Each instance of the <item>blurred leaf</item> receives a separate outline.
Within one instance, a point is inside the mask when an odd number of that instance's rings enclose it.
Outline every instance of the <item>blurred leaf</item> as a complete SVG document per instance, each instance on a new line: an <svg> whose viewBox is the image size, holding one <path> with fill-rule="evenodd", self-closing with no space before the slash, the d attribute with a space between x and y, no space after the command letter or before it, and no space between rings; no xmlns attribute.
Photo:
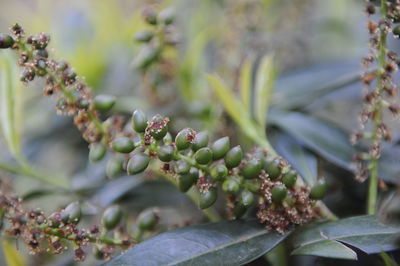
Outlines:
<svg viewBox="0 0 400 266"><path fill-rule="evenodd" d="M380 255L385 264L385 266L398 266L397 262L393 259L385 252L381 252Z"/></svg>
<svg viewBox="0 0 400 266"><path fill-rule="evenodd" d="M2 243L3 249L3 251L7 265L8 266L23 266L27 265L22 254L18 251L14 245L10 244L8 240L3 239Z"/></svg>
<svg viewBox="0 0 400 266"><path fill-rule="evenodd" d="M292 253L294 255L312 255L332 258L357 259L356 252L351 253L349 247L342 245L345 244L357 248L368 254L376 253L393 250L399 248L397 241L400 231L400 227L393 227L380 223L375 216L357 216L336 221L319 224L312 224L303 229L294 236L293 241L295 249Z"/></svg>
<svg viewBox="0 0 400 266"><path fill-rule="evenodd" d="M233 221L228 221L190 226L167 232L159 235L141 243L119 256L104 264L109 266L116 265L206 265L242 265L254 260L269 251L283 240L291 233L290 231L284 234L268 231L255 220L237 220Z"/></svg>
<svg viewBox="0 0 400 266"><path fill-rule="evenodd" d="M296 171L298 171L301 176L306 182L308 185L312 186L317 179L317 158L313 154L306 150L294 139L290 137L283 133L279 133L271 137L270 140L278 154L285 158Z"/></svg>
<svg viewBox="0 0 400 266"><path fill-rule="evenodd" d="M21 134L22 104L22 85L19 79L19 72L15 58L9 51L2 51L0 58L0 72L1 76L0 87L0 122L1 128L10 152L17 158L20 156Z"/></svg>
<svg viewBox="0 0 400 266"><path fill-rule="evenodd" d="M248 112L251 112L250 107L251 85L252 64L251 60L248 59L244 61L244 62L240 72L240 92L242 101L245 108Z"/></svg>
<svg viewBox="0 0 400 266"><path fill-rule="evenodd" d="M338 128L328 123L304 114L295 112L286 113L280 112L271 112L269 118L269 122L281 128L300 142L329 161L348 170L353 170L354 168L351 164L354 151L346 134Z"/></svg>
<svg viewBox="0 0 400 266"><path fill-rule="evenodd" d="M48 189L36 189L28 192L23 195L22 196L22 201L24 202L45 196L47 196L55 193L58 192L53 189L52 190Z"/></svg>
<svg viewBox="0 0 400 266"><path fill-rule="evenodd" d="M273 66L273 57L269 55L262 58L258 68L255 83L255 97L254 101L255 105L255 109L254 111L256 120L263 130L266 126L266 113L267 113L273 88L275 76L275 72Z"/></svg>

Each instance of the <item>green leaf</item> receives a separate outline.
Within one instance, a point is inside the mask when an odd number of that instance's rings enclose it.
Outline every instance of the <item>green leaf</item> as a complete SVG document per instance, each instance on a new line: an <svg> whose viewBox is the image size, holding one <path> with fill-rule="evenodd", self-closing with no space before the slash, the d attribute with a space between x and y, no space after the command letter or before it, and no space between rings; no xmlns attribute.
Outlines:
<svg viewBox="0 0 400 266"><path fill-rule="evenodd" d="M1 53L0 60L0 125L8 147L13 156L17 159L20 155L21 124L22 108L22 86L20 81L19 83L19 72L17 66L16 60L11 53L7 51Z"/></svg>
<svg viewBox="0 0 400 266"><path fill-rule="evenodd" d="M250 113L251 111L249 106L250 106L251 86L252 63L248 58L247 60L245 60L242 67L240 71L240 89L241 99L245 109Z"/></svg>
<svg viewBox="0 0 400 266"><path fill-rule="evenodd" d="M279 127L293 137L310 149L323 157L339 166L349 170L354 170L354 168L351 164L354 151L346 133L331 124L304 114L295 112L286 113L276 112L271 112L269 118L271 123Z"/></svg>
<svg viewBox="0 0 400 266"><path fill-rule="evenodd" d="M256 120L263 130L265 129L266 123L266 113L267 113L271 97L275 78L275 71L273 67L273 56L267 55L262 58L258 68L255 83L255 96L254 100L255 104L255 109L254 111Z"/></svg>
<svg viewBox="0 0 400 266"><path fill-rule="evenodd" d="M26 264L25 260L21 253L17 250L15 246L10 243L9 241L4 239L2 242L3 251L5 259L6 262L8 266L25 266Z"/></svg>
<svg viewBox="0 0 400 266"><path fill-rule="evenodd" d="M382 251L380 255L385 264L385 266L398 266L397 262L386 253Z"/></svg>
<svg viewBox="0 0 400 266"><path fill-rule="evenodd" d="M353 259L357 258L355 252L350 252L350 248L346 246L354 247L368 254L376 253L393 250L399 248L399 244L396 242L398 238L398 233L400 233L400 227L396 227L385 225L379 222L375 216L357 216L336 221L319 224L313 224L308 226L296 234L293 239L295 249L291 254L298 255L313 255L332 258Z"/></svg>
<svg viewBox="0 0 400 266"><path fill-rule="evenodd" d="M145 241L129 250L121 255L104 264L110 266L117 265L121 266L126 265L232 265L242 265L252 261L269 251L287 237L291 233L281 234L265 230L256 220L235 220L191 226L164 233Z"/></svg>

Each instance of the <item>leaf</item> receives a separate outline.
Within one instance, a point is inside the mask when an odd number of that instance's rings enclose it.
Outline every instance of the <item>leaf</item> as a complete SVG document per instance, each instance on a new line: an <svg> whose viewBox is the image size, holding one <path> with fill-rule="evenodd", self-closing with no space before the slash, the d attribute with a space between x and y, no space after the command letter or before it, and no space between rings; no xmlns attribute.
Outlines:
<svg viewBox="0 0 400 266"><path fill-rule="evenodd" d="M240 71L240 89L241 99L245 109L250 113L251 111L249 107L250 106L251 86L252 62L248 59L246 60L245 60L242 67Z"/></svg>
<svg viewBox="0 0 400 266"><path fill-rule="evenodd" d="M281 234L265 230L264 227L254 220L237 220L191 226L164 233L145 241L129 250L125 253L104 264L109 266L118 265L209 265L215 266L222 265L242 265L254 260L269 251L287 237L291 233Z"/></svg>
<svg viewBox="0 0 400 266"><path fill-rule="evenodd" d="M332 258L357 259L353 255L344 244L359 249L368 254L376 253L393 250L399 248L397 241L400 231L400 227L393 227L380 223L375 216L357 216L336 221L319 224L312 224L301 231L294 236L293 241L295 249L292 253L294 255L314 255Z"/></svg>
<svg viewBox="0 0 400 266"><path fill-rule="evenodd" d="M317 158L313 154L306 150L294 139L290 137L283 133L279 133L270 137L270 140L278 154L285 158L295 170L299 172L300 176L304 179L309 186L311 186L316 182L317 178Z"/></svg>
<svg viewBox="0 0 400 266"><path fill-rule="evenodd" d="M256 120L263 130L265 129L266 123L266 113L267 113L273 88L275 76L275 72L273 66L273 58L269 55L262 58L258 68L255 83L255 100L254 98L255 105L255 109L254 111Z"/></svg>
<svg viewBox="0 0 400 266"><path fill-rule="evenodd" d="M385 264L385 266L398 266L397 262L386 253L382 251L380 255Z"/></svg>
<svg viewBox="0 0 400 266"><path fill-rule="evenodd" d="M8 147L13 156L17 159L20 155L21 124L22 106L22 88L18 78L19 73L15 59L10 52L2 52L0 59L0 121L0 125Z"/></svg>
<svg viewBox="0 0 400 266"><path fill-rule="evenodd" d="M354 168L351 164L354 151L347 135L340 129L326 122L301 113L293 112L287 113L275 112L271 112L269 118L271 123L279 127L307 147L333 163L348 170L354 170Z"/></svg>
<svg viewBox="0 0 400 266"><path fill-rule="evenodd" d="M24 258L20 252L16 249L14 245L10 244L9 241L4 239L2 242L3 251L7 265L8 266L25 266L26 264Z"/></svg>

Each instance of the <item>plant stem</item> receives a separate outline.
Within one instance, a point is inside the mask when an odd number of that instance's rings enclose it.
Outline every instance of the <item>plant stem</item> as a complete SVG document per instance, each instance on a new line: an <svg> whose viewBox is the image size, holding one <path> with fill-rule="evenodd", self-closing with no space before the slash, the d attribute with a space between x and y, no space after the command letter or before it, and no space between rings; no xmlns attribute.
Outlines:
<svg viewBox="0 0 400 266"><path fill-rule="evenodd" d="M378 178L379 158L375 156L370 160L369 166L370 172L368 193L367 208L367 213L372 215L376 213L377 206L378 186ZM375 89L379 97L383 88L383 80L382 76L384 69L385 65L386 49L386 38L387 34L385 29L380 29L378 62L377 79L377 85ZM379 127L382 121L382 99L378 98L378 100L374 107L374 117L373 122L374 126L372 138L372 145L379 144ZM387 12L385 0L381 0L381 6L380 10L382 18L386 20Z"/></svg>

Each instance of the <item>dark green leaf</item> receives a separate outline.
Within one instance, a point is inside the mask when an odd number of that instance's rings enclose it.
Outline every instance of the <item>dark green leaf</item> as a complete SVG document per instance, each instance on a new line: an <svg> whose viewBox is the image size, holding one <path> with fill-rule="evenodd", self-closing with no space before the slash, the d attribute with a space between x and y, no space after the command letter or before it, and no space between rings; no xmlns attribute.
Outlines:
<svg viewBox="0 0 400 266"><path fill-rule="evenodd" d="M269 251L287 237L290 233L283 234L267 231L255 220L237 220L191 226L164 233L145 241L103 265L113 266L134 265L211 265L215 266L222 265L242 265L254 260Z"/></svg>
<svg viewBox="0 0 400 266"><path fill-rule="evenodd" d="M368 254L376 253L393 250L399 248L397 241L400 231L400 227L396 227L385 225L379 222L375 216L357 216L336 221L319 224L312 224L301 231L294 236L293 241L295 249L291 254L298 255L313 255L332 258L357 259L356 253L343 244L360 249Z"/></svg>

